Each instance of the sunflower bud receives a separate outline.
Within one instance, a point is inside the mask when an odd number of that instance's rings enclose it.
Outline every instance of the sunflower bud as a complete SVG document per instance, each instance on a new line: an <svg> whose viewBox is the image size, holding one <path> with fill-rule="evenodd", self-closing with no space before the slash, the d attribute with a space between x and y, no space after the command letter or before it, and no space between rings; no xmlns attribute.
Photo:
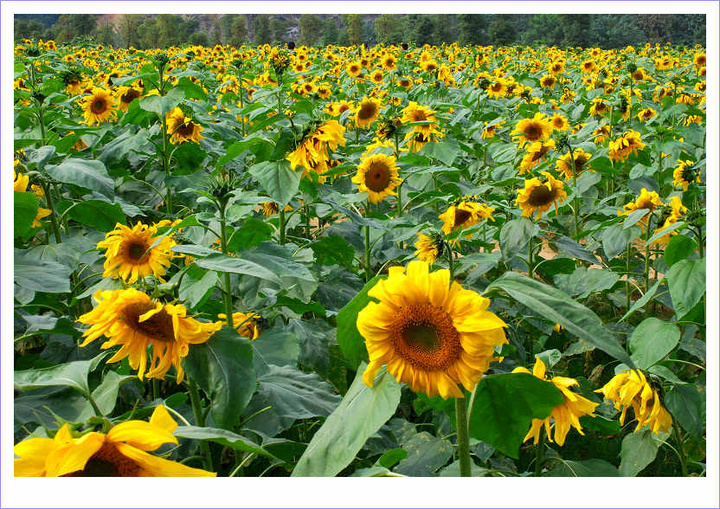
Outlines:
<svg viewBox="0 0 720 509"><path fill-rule="evenodd" d="M226 173L220 173L210 177L207 187L208 192L214 196L223 209L226 205L235 190L239 187L239 183L233 174Z"/></svg>
<svg viewBox="0 0 720 509"><path fill-rule="evenodd" d="M32 44L26 48L25 53L28 57L38 57L41 53L41 51L39 47L36 43Z"/></svg>
<svg viewBox="0 0 720 509"><path fill-rule="evenodd" d="M637 69L637 65L633 62L629 62L626 67L628 72L631 74L633 74Z"/></svg>
<svg viewBox="0 0 720 509"><path fill-rule="evenodd" d="M567 132L559 132L556 138L556 142L558 149L561 147L568 147L569 145L569 136Z"/></svg>

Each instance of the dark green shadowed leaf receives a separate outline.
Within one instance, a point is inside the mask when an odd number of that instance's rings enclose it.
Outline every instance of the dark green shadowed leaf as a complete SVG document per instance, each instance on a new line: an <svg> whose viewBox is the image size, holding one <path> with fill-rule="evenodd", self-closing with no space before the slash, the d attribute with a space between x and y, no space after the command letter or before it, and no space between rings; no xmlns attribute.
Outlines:
<svg viewBox="0 0 720 509"><path fill-rule="evenodd" d="M33 223L37 215L39 204L37 197L32 192L24 192L14 191L14 237L25 237L31 229Z"/></svg>
<svg viewBox="0 0 720 509"><path fill-rule="evenodd" d="M622 476L635 476L653 462L657 454L659 446L659 441L647 427L637 432L628 434L622 441L621 460L619 471Z"/></svg>
<svg viewBox="0 0 720 509"><path fill-rule="evenodd" d="M667 266L672 267L677 262L685 259L693 253L694 253L698 246L696 241L684 235L681 234L671 237L671 238L664 250L664 259Z"/></svg>
<svg viewBox="0 0 720 509"><path fill-rule="evenodd" d="M96 228L100 231L107 232L113 229L117 223L125 224L125 216L119 204L113 204L100 200L89 200L78 202L68 210L68 216L72 219L80 223Z"/></svg>
<svg viewBox="0 0 720 509"><path fill-rule="evenodd" d="M670 293L677 317L681 318L691 311L704 295L706 287L706 269L705 258L698 260L682 260L674 264L666 274Z"/></svg>
<svg viewBox="0 0 720 509"><path fill-rule="evenodd" d="M363 361L368 359L365 340L357 328L357 317L359 312L366 307L369 302L375 302L367 294L370 289L373 288L378 281L384 277L376 276L368 282L358 294L345 306L340 310L337 316L338 330L337 335L337 339L344 356L349 362L351 367L355 368Z"/></svg>

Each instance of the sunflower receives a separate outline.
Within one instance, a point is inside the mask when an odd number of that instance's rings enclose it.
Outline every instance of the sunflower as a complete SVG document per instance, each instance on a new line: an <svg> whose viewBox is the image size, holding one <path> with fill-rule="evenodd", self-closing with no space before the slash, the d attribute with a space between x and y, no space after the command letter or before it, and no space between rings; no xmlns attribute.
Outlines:
<svg viewBox="0 0 720 509"><path fill-rule="evenodd" d="M551 139L546 141L539 141L532 143L528 149L528 152L523 157L519 166L520 173L522 174L534 168L549 151L555 149L556 145L554 140Z"/></svg>
<svg viewBox="0 0 720 509"><path fill-rule="evenodd" d="M170 142L173 144L181 144L188 141L198 143L203 136L199 133L204 129L200 125L195 123L190 117L186 117L184 113L180 107L176 107L166 115L167 134L170 135Z"/></svg>
<svg viewBox="0 0 720 509"><path fill-rule="evenodd" d="M258 323L260 316L254 313L250 313L234 312L232 315L234 327L240 335L245 337L252 341L256 339L260 335L260 331ZM227 325L226 314L222 313L218 313L221 325Z"/></svg>
<svg viewBox="0 0 720 509"><path fill-rule="evenodd" d="M14 172L14 191L22 192L26 192L29 184L29 176L18 172ZM20 160L15 160L18 165Z"/></svg>
<svg viewBox="0 0 720 509"><path fill-rule="evenodd" d="M400 122L412 124L414 123L423 122L422 124L412 126L414 130L421 132L426 135L437 129L437 119L434 114L437 113L428 107L420 105L413 101L410 102L401 112Z"/></svg>
<svg viewBox="0 0 720 509"><path fill-rule="evenodd" d="M418 232L418 241L413 245L416 249L415 256L420 260L432 264L442 254L444 247L444 242L440 236L431 237Z"/></svg>
<svg viewBox="0 0 720 509"><path fill-rule="evenodd" d="M672 418L668 411L662 406L658 392L654 390L642 372L638 370L621 372L615 376L604 386L594 392L603 393L605 398L611 400L617 410L622 410L619 422L623 426L628 408L632 407L638 423L635 432L639 431L643 426L648 425L653 433L668 432L672 426Z"/></svg>
<svg viewBox="0 0 720 509"><path fill-rule="evenodd" d="M96 432L87 433L78 438L74 438L67 423L60 428L53 438L37 437L15 444L14 453L17 457L14 461L15 476L22 477L215 477L216 473L190 467L148 453L167 443L179 444L173 433L177 425L164 406L160 405L154 411L149 422L134 420L124 422L112 427L107 434Z"/></svg>
<svg viewBox="0 0 720 509"><path fill-rule="evenodd" d="M364 97L355 110L354 120L357 127L366 127L368 126L379 117L381 103L375 99Z"/></svg>
<svg viewBox="0 0 720 509"><path fill-rule="evenodd" d="M494 137L498 129L504 128L505 121L501 120L493 123L489 123L485 125L481 134L481 139L489 139Z"/></svg>
<svg viewBox="0 0 720 509"><path fill-rule="evenodd" d="M91 126L95 124L99 124L106 121L111 121L115 119L117 111L116 99L109 90L96 87L92 87L91 94L79 100L79 103L84 111L84 120L87 125Z"/></svg>
<svg viewBox="0 0 720 509"><path fill-rule="evenodd" d="M673 173L673 185L680 187L685 191L692 182L701 183L699 172L694 167L695 162L693 160L683 159L679 159Z"/></svg>
<svg viewBox="0 0 720 509"><path fill-rule="evenodd" d="M103 335L108 339L100 348L105 349L118 345L122 347L106 362L113 363L127 357L131 368L138 370L138 376L142 381L143 377L163 379L172 364L177 370L177 384L182 381L184 374L180 360L188 355L190 344L200 344L205 342L218 330L223 326L219 323L201 323L193 318L186 316L186 309L183 305L164 304L154 301L146 294L133 288L118 290L106 291L98 290L93 297L97 304L93 310L79 317L78 321L92 326L82 334L87 339L79 346L84 347ZM148 369L148 346L152 346L152 358Z"/></svg>
<svg viewBox="0 0 720 509"><path fill-rule="evenodd" d="M387 54L383 56L381 60L381 64L385 70L394 70L396 67L397 60L394 56L390 54Z"/></svg>
<svg viewBox="0 0 720 509"><path fill-rule="evenodd" d="M435 142L444 136L442 132L438 130L435 125L431 125L432 129L428 132L427 132L414 128L405 135L404 139L407 143L407 149L411 152L417 152L423 148L428 142ZM421 125L416 127L422 127Z"/></svg>
<svg viewBox="0 0 720 509"><path fill-rule="evenodd" d="M564 398L564 402L552 408L550 416L545 419L533 419L530 429L523 441L534 438L534 444L538 444L542 427L544 426L548 439L551 443L553 439L551 432L551 421L554 421L554 440L559 446L563 446L567 435L572 425L581 435L584 435L578 418L587 415L594 416L594 410L599 404L589 400L572 391L570 387L579 385L576 379L565 377L555 377L548 380L559 389ZM532 375L542 380L546 380L546 366L540 358L536 356L536 361L532 371ZM513 373L524 373L531 374L529 370L523 367L514 368Z"/></svg>
<svg viewBox="0 0 720 509"><path fill-rule="evenodd" d="M344 133L346 129L335 120L330 120L320 125L303 139L297 146L298 147L285 158L290 162L292 170L299 166L304 169L303 177L310 178L310 172L314 172L320 175L327 170L330 159L328 148L333 151L337 149L338 145L344 146L345 142Z"/></svg>
<svg viewBox="0 0 720 509"><path fill-rule="evenodd" d="M486 91L489 98L496 99L504 97L507 93L508 89L507 86L506 81L501 78L499 78L487 85Z"/></svg>
<svg viewBox="0 0 720 509"><path fill-rule="evenodd" d="M553 75L551 74L547 74L549 75L544 75L540 80L540 84L542 88L545 88L554 89L555 86L557 82L557 78Z"/></svg>
<svg viewBox="0 0 720 509"><path fill-rule="evenodd" d="M703 52L695 55L694 54L693 62L696 67L702 67L706 65L706 54Z"/></svg>
<svg viewBox="0 0 720 509"><path fill-rule="evenodd" d="M520 148L523 148L527 142L533 143L540 140L544 140L549 138L553 131L553 124L548 120L544 114L537 112L532 119L522 119L516 124L515 129L511 132L511 136L517 135L515 142L518 143Z"/></svg>
<svg viewBox="0 0 720 509"><path fill-rule="evenodd" d="M609 111L609 106L604 102L602 98L596 98L592 100L590 109L588 114L595 116L599 116L603 115Z"/></svg>
<svg viewBox="0 0 720 509"><path fill-rule="evenodd" d="M472 196L465 196L456 204L451 206L443 213L438 218L443 221L442 231L447 235L460 228L466 229L479 223L484 220L494 220L491 213L496 209L478 202L476 197Z"/></svg>
<svg viewBox="0 0 720 509"><path fill-rule="evenodd" d="M560 61L553 61L555 62L551 62L548 66L548 70L551 74L556 76L560 74L564 73L564 63Z"/></svg>
<svg viewBox="0 0 720 509"><path fill-rule="evenodd" d="M346 70L349 76L354 77L358 77L362 71L362 65L358 62L351 62L347 64Z"/></svg>
<svg viewBox="0 0 720 509"><path fill-rule="evenodd" d="M413 83L412 84L412 79L404 77L397 80L397 85L401 87L406 89L406 90L411 88Z"/></svg>
<svg viewBox="0 0 720 509"><path fill-rule="evenodd" d="M399 167L397 166L395 157L382 154L377 154L364 158L358 168L357 174L351 180L359 186L358 192L368 192L368 200L372 203L377 203L391 195L396 196L394 189L403 182L398 173Z"/></svg>
<svg viewBox="0 0 720 509"><path fill-rule="evenodd" d="M437 63L433 60L426 60L428 61L421 62L420 65L423 71L432 71L436 69L437 69Z"/></svg>
<svg viewBox="0 0 720 509"><path fill-rule="evenodd" d="M330 85L326 83L322 83L318 85L317 90L317 96L323 99L327 99L331 97L332 93L332 91Z"/></svg>
<svg viewBox="0 0 720 509"><path fill-rule="evenodd" d="M373 83L378 84L382 83L384 75L382 70L378 69L377 69L370 74L370 79Z"/></svg>
<svg viewBox="0 0 720 509"><path fill-rule="evenodd" d="M119 100L119 107L123 112L127 111L129 106L132 101L141 97L143 92L142 87L134 87L122 86L117 89L116 96Z"/></svg>
<svg viewBox="0 0 720 509"><path fill-rule="evenodd" d="M488 311L489 300L455 282L451 283L449 270L444 269L429 273L429 263L421 261L411 261L407 267L390 267L388 278L380 281L368 291L369 296L379 300L368 304L358 315L357 328L365 339L370 361L363 375L363 382L372 388L375 376L382 365L387 364L387 372L401 382L407 383L413 391L426 393L430 397L439 395L445 399L449 397L464 398L458 382L471 392L493 360L494 348L507 342L503 328L507 325L494 314Z"/></svg>
<svg viewBox="0 0 720 509"><path fill-rule="evenodd" d="M345 112L345 111L354 109L353 103L345 100L341 100L338 102L329 104L326 108L326 112L334 116L338 116Z"/></svg>
<svg viewBox="0 0 720 509"><path fill-rule="evenodd" d="M597 67L596 63L592 60L586 60L581 63L581 70L582 72L587 74L588 73L594 72L597 68Z"/></svg>
<svg viewBox="0 0 720 509"><path fill-rule="evenodd" d="M165 236L160 239L157 245L153 246L158 239L156 226L149 226L139 222L132 228L117 223L115 229L107 233L104 240L97 244L97 249L107 249L103 276L123 279L126 283L133 283L139 279L152 274L161 281L171 263L171 249L175 244L171 236Z"/></svg>
<svg viewBox="0 0 720 509"><path fill-rule="evenodd" d="M558 210L558 202L564 201L567 197L563 184L560 180L553 178L551 174L547 172L541 172L548 180L543 183L536 177L525 181L523 189L518 190L518 195L515 202L523 211L522 217L529 217L535 212L537 212L537 219L540 220L543 213L547 211L554 203L556 214Z"/></svg>
<svg viewBox="0 0 720 509"><path fill-rule="evenodd" d="M676 223L689 210L682 203L680 196L672 196L666 207L663 208L661 217L657 224L662 223L662 226L654 230L656 234ZM660 237L653 242L664 246L669 242L672 236L678 234L678 230L672 230L667 234Z"/></svg>
<svg viewBox="0 0 720 509"><path fill-rule="evenodd" d="M570 125L568 121L565 117L558 113L556 113L551 120L554 130L565 131L569 129Z"/></svg>
<svg viewBox="0 0 720 509"><path fill-rule="evenodd" d="M684 119L683 123L686 127L689 126L694 123L698 124L702 124L703 120L702 116L696 115L689 115Z"/></svg>
<svg viewBox="0 0 720 509"><path fill-rule="evenodd" d="M642 122L646 122L656 116L657 114L656 110L652 108L644 108L639 111L637 115L638 120Z"/></svg>
<svg viewBox="0 0 720 509"><path fill-rule="evenodd" d="M564 174L566 181L572 180L574 176L580 175L583 171L591 169L590 165L588 163L592 156L592 154L585 152L582 148L578 148L573 151L573 160L571 164L570 159L570 154L567 153L560 157L556 164L555 170L559 173Z"/></svg>
<svg viewBox="0 0 720 509"><path fill-rule="evenodd" d="M644 149L646 145L642 142L640 133L631 129L618 138L610 141L608 148L608 159L623 162L628 158L630 154L635 154L639 150Z"/></svg>

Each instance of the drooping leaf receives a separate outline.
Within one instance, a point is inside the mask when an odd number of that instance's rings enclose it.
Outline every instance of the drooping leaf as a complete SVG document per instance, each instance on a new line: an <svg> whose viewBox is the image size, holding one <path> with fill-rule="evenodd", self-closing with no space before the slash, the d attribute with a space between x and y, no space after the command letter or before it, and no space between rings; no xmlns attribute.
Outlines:
<svg viewBox="0 0 720 509"><path fill-rule="evenodd" d="M17 371L14 374L14 384L16 388L24 390L40 387L57 386L66 386L71 387L85 394L89 394L88 375L106 355L106 352L92 359L80 361L74 361L46 368Z"/></svg>
<svg viewBox="0 0 720 509"><path fill-rule="evenodd" d="M658 452L659 444L654 435L647 427L637 432L628 434L622 441L621 455L621 461L619 471L622 476L635 476L653 462Z"/></svg>
<svg viewBox="0 0 720 509"><path fill-rule="evenodd" d="M274 455L270 453L250 439L227 430L209 427L185 426L179 426L173 433L177 438L214 442L238 451L253 453L274 459Z"/></svg>
<svg viewBox="0 0 720 509"><path fill-rule="evenodd" d="M235 252L241 249L248 249L256 246L263 242L272 238L273 228L267 222L254 218L247 218L241 226L237 228L228 241L228 251Z"/></svg>
<svg viewBox="0 0 720 509"><path fill-rule="evenodd" d="M56 180L68 184L72 184L90 190L96 191L110 198L114 196L114 180L108 175L104 164L98 160L90 160L74 158L69 158L58 165L48 165L46 170L49 175Z"/></svg>
<svg viewBox="0 0 720 509"><path fill-rule="evenodd" d="M654 317L649 317L639 324L632 333L629 344L632 354L631 356L637 367L644 370L661 360L673 350L680 340L680 331L676 325L672 323L666 322Z"/></svg>
<svg viewBox="0 0 720 509"><path fill-rule="evenodd" d="M64 265L53 261L32 259L26 255L26 251L15 249L14 264L14 278L15 284L21 287L38 292L55 293L68 293L71 291L70 284L70 276L71 270Z"/></svg>
<svg viewBox="0 0 720 509"><path fill-rule="evenodd" d="M508 259L517 254L521 257L527 258L527 246L535 230L536 226L532 221L526 218L520 218L511 220L504 224L500 232L499 242L504 259Z"/></svg>
<svg viewBox="0 0 720 509"><path fill-rule="evenodd" d="M113 229L117 223L125 224L126 217L119 204L113 204L100 200L87 200L75 203L68 211L68 216L74 220L103 232L107 232Z"/></svg>
<svg viewBox="0 0 720 509"><path fill-rule="evenodd" d="M591 293L600 292L610 289L620 278L619 274L603 269L589 269L585 267L578 267L571 275L559 274L555 276L554 280L560 290L573 297L581 298L587 298Z"/></svg>
<svg viewBox="0 0 720 509"><path fill-rule="evenodd" d="M302 175L302 169L300 168L293 170L288 161L284 160L278 161L267 161L256 164L248 168L248 172L254 177L265 191L278 205L281 209L285 207L295 195L297 193Z"/></svg>

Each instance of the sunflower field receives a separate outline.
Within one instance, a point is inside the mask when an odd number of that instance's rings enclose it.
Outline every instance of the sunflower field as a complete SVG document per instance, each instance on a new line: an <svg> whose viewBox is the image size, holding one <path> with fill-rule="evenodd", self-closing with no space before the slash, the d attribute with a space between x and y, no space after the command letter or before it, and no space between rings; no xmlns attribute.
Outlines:
<svg viewBox="0 0 720 509"><path fill-rule="evenodd" d="M14 70L14 472L16 476L705 476L706 279L705 49L649 44L625 49L467 46L281 47L190 46L148 50L16 40Z"/></svg>

